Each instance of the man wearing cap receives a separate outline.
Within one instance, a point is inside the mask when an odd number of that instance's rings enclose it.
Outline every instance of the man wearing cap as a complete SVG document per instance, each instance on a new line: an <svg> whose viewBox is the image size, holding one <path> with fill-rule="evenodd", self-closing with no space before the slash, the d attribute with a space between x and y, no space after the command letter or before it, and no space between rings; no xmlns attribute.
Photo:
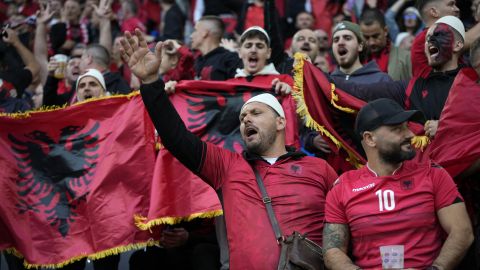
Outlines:
<svg viewBox="0 0 480 270"><path fill-rule="evenodd" d="M342 21L333 29L332 47L334 57L338 65L330 75L335 81L342 81L351 82L359 84L365 84L385 82L393 82L389 75L381 71L375 61L373 60L362 66L361 60L366 50L366 46L364 38L359 25L348 21ZM310 132L303 138L304 142L304 148L308 151L314 153L318 156L326 156L327 159L338 159L330 149L327 143L319 133L315 132Z"/></svg>
<svg viewBox="0 0 480 270"><path fill-rule="evenodd" d="M411 78L411 70L410 53L407 51L394 46L389 38L389 30L386 24L385 17L383 13L379 9L375 8L376 9L368 9L363 12L360 18L360 27L366 42L368 49L368 54L365 62L373 60L377 63L381 71L387 73L394 80L407 80Z"/></svg>
<svg viewBox="0 0 480 270"><path fill-rule="evenodd" d="M429 65L433 70L425 76L414 76L409 82L401 81L378 83L374 83L366 85L346 83L340 80L333 78L336 86L361 99L369 101L384 97L393 99L407 108L419 110L423 113L428 121L425 123L425 134L433 138L438 127L438 121L451 88L452 84L462 67L458 64L458 60L461 56L465 41L465 30L461 21L457 18L453 16L445 16L438 20L433 26L429 28L426 38L427 41L424 46Z"/></svg>
<svg viewBox="0 0 480 270"><path fill-rule="evenodd" d="M342 174L327 197L324 232L324 257L327 268L334 270L367 269L454 269L464 256L473 240L473 233L463 200L449 174L442 168L436 165L411 161L416 154L410 142L413 136L407 125L407 121L422 118L420 111L404 111L401 106L389 99L379 99L365 105L358 113L355 125L356 132L361 138L368 162L363 168ZM352 245L353 261L348 256L349 241Z"/></svg>
<svg viewBox="0 0 480 270"><path fill-rule="evenodd" d="M77 79L76 88L77 93L76 97L76 101L79 102L84 101L91 98L97 98L106 95L106 88L105 81L101 72L95 69L90 69L82 75Z"/></svg>
<svg viewBox="0 0 480 270"><path fill-rule="evenodd" d="M242 108L239 116L241 136L247 146L244 155L234 153L201 140L186 129L184 124L163 90L164 85L156 73L161 62L162 43L157 43L155 53L150 52L140 32L135 31L140 43L134 41L128 31L125 35L126 39L122 41L123 58L129 65L133 73L142 80L141 94L148 111L165 147L182 163L215 189L223 193L223 206L227 229L228 243L230 251L230 269L273 269L277 267L280 253L280 248L275 238L252 167L256 168L263 179L267 192L271 198L275 214L284 235L291 234L294 230L308 234L313 241L321 243L321 230L323 226L323 208L326 194L336 175L332 168L322 160L307 156L287 149L285 145L285 132L286 122L283 109L275 97L269 94L258 95L247 101Z"/></svg>
<svg viewBox="0 0 480 270"><path fill-rule="evenodd" d="M366 51L366 46L364 38L359 26L357 24L347 21L342 21L333 29L332 47L334 56L339 66L331 73L332 77L358 83L366 83L392 81L392 79L385 73L380 70L376 62L372 60L363 66L361 61Z"/></svg>
<svg viewBox="0 0 480 270"><path fill-rule="evenodd" d="M277 93L287 94L291 92L291 88L293 85L293 80L291 76L286 74L280 74L275 68L273 63L268 64L272 51L270 37L264 29L258 26L252 26L243 32L240 38L240 42L239 55L243 63L243 68L237 69L235 77L232 81L243 81L261 83L271 84Z"/></svg>

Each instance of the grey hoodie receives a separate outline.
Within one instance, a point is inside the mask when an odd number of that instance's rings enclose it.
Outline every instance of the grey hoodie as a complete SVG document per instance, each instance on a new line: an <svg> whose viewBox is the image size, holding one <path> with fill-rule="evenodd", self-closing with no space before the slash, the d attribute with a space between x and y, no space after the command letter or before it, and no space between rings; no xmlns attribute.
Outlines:
<svg viewBox="0 0 480 270"><path fill-rule="evenodd" d="M351 74L346 74L339 69L339 66L332 72L330 76L335 79L341 79L359 84L367 84L379 82L387 82L393 81L391 77L386 73L382 72L379 68L376 62L372 60Z"/></svg>

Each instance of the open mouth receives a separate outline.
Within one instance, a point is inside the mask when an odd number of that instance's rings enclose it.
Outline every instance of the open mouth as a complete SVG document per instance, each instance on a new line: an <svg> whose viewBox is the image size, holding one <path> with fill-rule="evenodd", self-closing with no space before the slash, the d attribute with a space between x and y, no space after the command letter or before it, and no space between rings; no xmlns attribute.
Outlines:
<svg viewBox="0 0 480 270"><path fill-rule="evenodd" d="M349 51L345 48L343 47L339 47L341 48L338 48L337 53L338 51L339 56L343 56L347 54L348 52Z"/></svg>
<svg viewBox="0 0 480 270"><path fill-rule="evenodd" d="M87 95L84 95L84 100L87 100L93 98L93 95L89 94L85 94Z"/></svg>
<svg viewBox="0 0 480 270"><path fill-rule="evenodd" d="M248 58L248 62L249 66L254 67L256 66L258 62L258 58L255 56L251 56Z"/></svg>
<svg viewBox="0 0 480 270"><path fill-rule="evenodd" d="M247 127L246 126L245 131L246 138L250 138L250 137L255 135L259 132L253 127Z"/></svg>
<svg viewBox="0 0 480 270"><path fill-rule="evenodd" d="M432 58L437 56L439 52L439 50L436 46L432 45L429 45L428 48L429 53Z"/></svg>
<svg viewBox="0 0 480 270"><path fill-rule="evenodd" d="M309 43L305 44L300 48L302 51L309 52L311 51L311 48L309 44L307 44Z"/></svg>

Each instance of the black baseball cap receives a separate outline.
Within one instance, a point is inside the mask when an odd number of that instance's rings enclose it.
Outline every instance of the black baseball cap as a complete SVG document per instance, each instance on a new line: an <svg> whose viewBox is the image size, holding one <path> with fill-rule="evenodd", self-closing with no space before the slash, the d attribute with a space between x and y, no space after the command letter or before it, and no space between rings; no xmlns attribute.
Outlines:
<svg viewBox="0 0 480 270"><path fill-rule="evenodd" d="M355 133L361 136L366 131L371 131L381 126L388 125L396 125L410 120L417 122L421 122L425 121L424 118L423 113L417 110L405 110L397 103L390 99L382 98L370 102L361 108L357 115L355 123Z"/></svg>

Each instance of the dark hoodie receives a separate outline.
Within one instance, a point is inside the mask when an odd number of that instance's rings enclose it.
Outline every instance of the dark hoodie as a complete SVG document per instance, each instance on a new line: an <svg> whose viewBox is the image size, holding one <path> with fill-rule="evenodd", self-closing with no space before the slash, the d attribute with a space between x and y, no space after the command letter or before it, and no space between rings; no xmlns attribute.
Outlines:
<svg viewBox="0 0 480 270"><path fill-rule="evenodd" d="M351 74L346 74L339 69L339 66L332 72L330 76L335 79L341 79L359 84L368 84L378 82L388 82L393 81L390 76L386 73L382 72L376 62L372 60Z"/></svg>
<svg viewBox="0 0 480 270"><path fill-rule="evenodd" d="M131 91L130 87L126 81L119 73L115 72L110 72L108 71L104 73L103 74L107 90L109 92L113 94L127 94L131 92Z"/></svg>

